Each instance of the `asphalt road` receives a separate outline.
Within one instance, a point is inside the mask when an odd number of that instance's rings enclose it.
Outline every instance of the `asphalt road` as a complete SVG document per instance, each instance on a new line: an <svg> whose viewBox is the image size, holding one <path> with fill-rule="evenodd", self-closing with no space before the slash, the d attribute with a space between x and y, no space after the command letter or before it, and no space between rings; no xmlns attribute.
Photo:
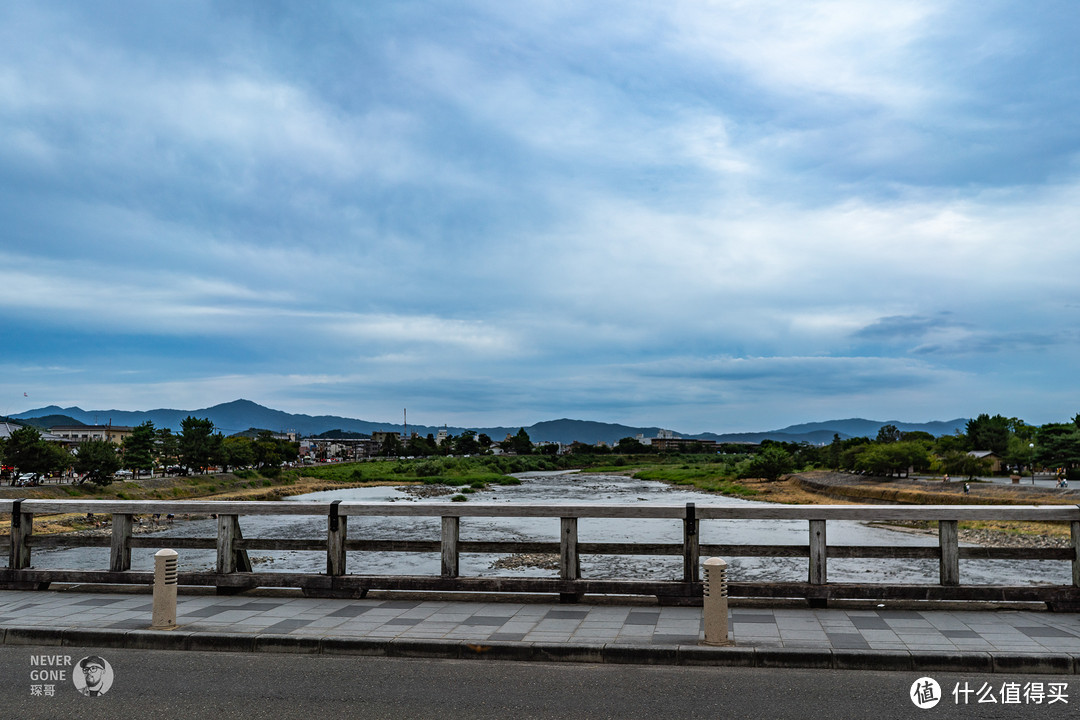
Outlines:
<svg viewBox="0 0 1080 720"><path fill-rule="evenodd" d="M1080 680L1067 676L933 674L943 697L936 707L920 710L908 696L917 673L612 665L245 654L0 646L0 716L30 720L37 718L222 718L319 720L323 718L500 718L665 718L830 718L1049 718L1075 716L1080 704ZM93 654L103 657L112 668L112 686L101 697L84 697L76 691L71 679L80 658ZM1040 705L1020 695L1018 704L1001 703L1005 683L1016 683L1019 693L1029 683L1043 683L1044 698ZM951 690L965 684L971 691L967 705L956 703ZM1050 704L1051 683L1066 684L1061 690L1069 701ZM66 674L63 681L30 679L41 672ZM998 703L978 703L984 682ZM35 664L58 654L60 665ZM42 695L32 695L34 686L41 686Z"/></svg>

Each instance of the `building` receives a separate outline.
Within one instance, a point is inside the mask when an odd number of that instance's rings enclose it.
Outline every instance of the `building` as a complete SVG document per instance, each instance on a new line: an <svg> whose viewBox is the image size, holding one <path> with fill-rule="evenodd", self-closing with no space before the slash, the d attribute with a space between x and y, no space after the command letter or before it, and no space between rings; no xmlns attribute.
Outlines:
<svg viewBox="0 0 1080 720"><path fill-rule="evenodd" d="M717 452L719 447L719 443L712 440L705 440L690 438L662 438L658 437L651 440L651 446L659 452Z"/></svg>
<svg viewBox="0 0 1080 720"><path fill-rule="evenodd" d="M975 451L969 451L967 455L980 459L987 459L991 461L991 465L990 472L995 473L1001 472L1003 466L1001 457L992 451L988 450L979 450Z"/></svg>
<svg viewBox="0 0 1080 720"><path fill-rule="evenodd" d="M81 425L77 426L58 426L50 428L50 432L68 443L77 444L89 440L105 440L120 445L124 439L132 434L134 429L128 426L98 425Z"/></svg>

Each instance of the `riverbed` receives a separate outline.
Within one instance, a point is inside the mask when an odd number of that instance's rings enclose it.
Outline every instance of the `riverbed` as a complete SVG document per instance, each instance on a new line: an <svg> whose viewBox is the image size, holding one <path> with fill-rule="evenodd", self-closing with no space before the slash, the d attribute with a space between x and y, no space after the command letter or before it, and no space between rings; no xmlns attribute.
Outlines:
<svg viewBox="0 0 1080 720"><path fill-rule="evenodd" d="M581 474L573 472L520 473L520 486L494 486L467 496L473 501L484 503L678 505L692 502L700 506L765 505L759 502L737 499L620 475ZM793 520L702 520L699 539L702 543L807 545L808 522ZM1019 561L961 560L961 581L966 584L1071 584L1071 566L1065 561ZM829 560L828 575L831 582L937 583L939 570L937 560L854 560ZM682 522L677 520L584 519L579 522L579 542L682 543ZM464 518L460 526L461 541L558 541L558 518ZM582 577L599 579L681 579L682 557L582 556ZM437 575L441 569L439 553L350 553L347 572L358 574ZM413 540L437 540L440 535L440 518L349 518L349 538ZM829 544L884 546L936 545L936 538L854 521L829 521ZM246 538L325 538L326 518L318 516L241 516L241 528ZM731 581L799 581L807 578L806 558L728 558ZM487 554L462 554L459 568L462 576L558 577L555 568L535 566L525 559ZM403 488L381 486L326 491L297 496L289 500L325 503L334 500L374 503L447 503L449 496L419 497ZM256 572L325 572L325 552L261 551L249 552ZM73 548L33 552L34 567L86 570L108 569L108 548ZM183 520L155 534L166 548L170 537L216 537L216 519ZM181 571L213 570L216 560L215 551L182 550L180 557ZM132 550L132 570L153 570L154 548Z"/></svg>

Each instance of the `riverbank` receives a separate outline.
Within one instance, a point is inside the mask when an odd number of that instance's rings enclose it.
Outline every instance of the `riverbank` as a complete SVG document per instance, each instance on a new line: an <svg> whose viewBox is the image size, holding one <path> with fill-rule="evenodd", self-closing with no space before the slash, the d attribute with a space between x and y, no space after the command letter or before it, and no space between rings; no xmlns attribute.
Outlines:
<svg viewBox="0 0 1080 720"><path fill-rule="evenodd" d="M284 475L278 478L246 477L228 473L188 477L146 478L110 484L101 489L90 486L54 485L16 488L0 487L0 498L51 499L193 500L238 501L271 501L308 493L358 487L419 485L416 481L346 481ZM67 533L106 534L109 529L103 528L104 518L89 518L84 514L69 513L35 517L34 533L40 535ZM136 524L132 532L151 532L168 527L167 521L155 521L148 515L142 525ZM0 534L8 534L10 519L0 520Z"/></svg>

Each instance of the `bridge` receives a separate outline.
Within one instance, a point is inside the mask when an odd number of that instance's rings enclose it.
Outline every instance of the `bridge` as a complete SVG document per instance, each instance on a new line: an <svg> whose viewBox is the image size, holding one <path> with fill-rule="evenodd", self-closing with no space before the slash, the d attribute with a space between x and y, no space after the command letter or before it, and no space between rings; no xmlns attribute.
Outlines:
<svg viewBox="0 0 1080 720"><path fill-rule="evenodd" d="M869 505L819 506L566 505L457 503L261 502L74 500L0 500L0 513L11 514L8 567L0 569L0 587L11 589L45 589L52 583L151 585L153 573L131 570L131 551L137 548L216 549L216 568L209 572L179 572L178 584L213 587L222 595L259 587L293 587L310 596L363 598L369 590L442 591L556 594L566 603L588 594L653 595L664 605L700 604L704 590L699 568L702 556L807 558L806 581L729 582L730 597L803 598L814 608L839 599L1022 601L1044 602L1052 610L1080 609L1080 509L1076 506L921 506ZM960 547L957 523L966 520L1070 523L1071 545L1065 548L1010 548ZM1069 585L962 584L959 564L961 559L1058 561L1071 563L1072 581ZM867 522L928 521L938 524L937 544L911 547L829 545L828 523L842 520ZM938 583L837 583L828 581L828 560L855 558L891 560L934 559L939 563ZM734 527L743 520L794 520L807 522L805 545L711 544L700 542L702 523L727 523ZM583 578L579 558L588 555L673 556L682 557L682 577L669 580ZM460 559L464 553L549 553L560 558L557 578L461 576ZM612 542L579 542L578 526L594 519L653 519L669 521L682 532L681 543ZM537 541L462 541L460 531L463 518L559 518L559 536ZM349 519L427 517L441 519L439 537L425 540L375 539L349 535ZM365 552L439 553L442 568L438 575L375 575L352 571L351 561L361 566ZM134 516L148 514L218 516L216 537L180 538L133 533ZM263 538L243 536L241 518L249 516L325 516L326 534L311 538ZM35 515L85 513L111 517L111 536L38 536L33 533ZM110 547L109 566L100 570L38 569L32 565L33 550L68 547ZM326 573L254 572L248 554L252 550L314 551L326 554Z"/></svg>

